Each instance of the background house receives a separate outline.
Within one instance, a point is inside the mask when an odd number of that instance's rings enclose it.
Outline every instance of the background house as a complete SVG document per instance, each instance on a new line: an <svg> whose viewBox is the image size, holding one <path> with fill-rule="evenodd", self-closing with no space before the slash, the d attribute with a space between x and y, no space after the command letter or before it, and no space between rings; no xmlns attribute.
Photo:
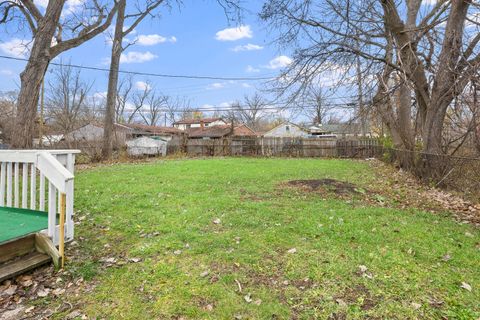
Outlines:
<svg viewBox="0 0 480 320"><path fill-rule="evenodd" d="M231 125L217 125L209 127L203 127L191 129L188 132L188 139L218 139L230 136L235 137L256 137L256 132L244 124L233 126L233 131Z"/></svg>
<svg viewBox="0 0 480 320"><path fill-rule="evenodd" d="M362 128L360 123L341 123L339 124L318 124L310 126L308 129L312 137L327 137L344 138L359 137L363 137ZM372 137L373 135L368 127L366 132L365 137Z"/></svg>
<svg viewBox="0 0 480 320"><path fill-rule="evenodd" d="M92 122L82 126L66 134L64 138L65 142L69 144L80 145L83 143L87 143L98 142L103 141L104 129L102 124ZM114 124L114 143L117 145L123 145L132 131L132 129L121 124Z"/></svg>
<svg viewBox="0 0 480 320"><path fill-rule="evenodd" d="M285 122L266 132L263 136L266 137L299 137L299 138L303 137L307 137L310 135L309 134L306 130L299 126L290 122Z"/></svg>
<svg viewBox="0 0 480 320"><path fill-rule="evenodd" d="M184 131L177 128L170 127L152 126L141 124L124 124L122 125L132 130L131 131L128 138L135 138L144 136L151 137L158 137L166 141L169 141L176 137L181 137L184 133Z"/></svg>
<svg viewBox="0 0 480 320"><path fill-rule="evenodd" d="M177 121L173 123L174 128L176 128L182 130L188 130L192 128L209 127L223 125L227 125L227 122L220 118L203 118L199 119L189 119Z"/></svg>

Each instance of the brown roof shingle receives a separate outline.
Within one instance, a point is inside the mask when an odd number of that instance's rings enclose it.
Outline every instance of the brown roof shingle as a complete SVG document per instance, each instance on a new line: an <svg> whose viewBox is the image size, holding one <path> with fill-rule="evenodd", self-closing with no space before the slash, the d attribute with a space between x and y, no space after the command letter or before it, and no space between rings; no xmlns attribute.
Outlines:
<svg viewBox="0 0 480 320"><path fill-rule="evenodd" d="M177 134L181 134L185 131L175 128L171 127L153 126L146 125L142 124L123 124L124 126L137 130L155 134L169 134L173 135Z"/></svg>
<svg viewBox="0 0 480 320"><path fill-rule="evenodd" d="M223 119L222 118L214 117L216 118L211 118L193 119L189 119L181 120L174 122L174 126L176 124L199 124L203 122L204 123L211 123L217 121L223 121Z"/></svg>
<svg viewBox="0 0 480 320"><path fill-rule="evenodd" d="M224 137L228 135L239 136L254 136L257 134L253 130L246 126L245 124L235 126L232 135L232 129L231 125L218 125L209 127L199 128L194 128L189 130L188 133L189 138L219 138Z"/></svg>

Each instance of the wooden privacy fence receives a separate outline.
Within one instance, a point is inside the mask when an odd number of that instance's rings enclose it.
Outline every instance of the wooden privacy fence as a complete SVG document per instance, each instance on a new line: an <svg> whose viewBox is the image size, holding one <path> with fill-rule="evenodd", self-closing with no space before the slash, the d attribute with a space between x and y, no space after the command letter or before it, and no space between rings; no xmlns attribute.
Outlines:
<svg viewBox="0 0 480 320"><path fill-rule="evenodd" d="M210 139L191 139L183 141L171 141L168 145L168 154L179 152L185 153L190 156L279 156L302 157L334 157L357 158L365 158L377 156L381 153L381 146L377 139L367 138L352 139L342 140L334 138L297 138L275 137L243 138L228 137L230 138Z"/></svg>

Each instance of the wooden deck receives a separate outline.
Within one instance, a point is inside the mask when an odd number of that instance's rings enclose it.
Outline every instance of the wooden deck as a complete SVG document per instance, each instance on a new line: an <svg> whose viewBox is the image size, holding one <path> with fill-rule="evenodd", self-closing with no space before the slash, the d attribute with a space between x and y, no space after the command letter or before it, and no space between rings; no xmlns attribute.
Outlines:
<svg viewBox="0 0 480 320"><path fill-rule="evenodd" d="M47 212L27 209L7 207L0 207L0 244L5 242L24 237L24 236L44 230L48 229L48 216Z"/></svg>

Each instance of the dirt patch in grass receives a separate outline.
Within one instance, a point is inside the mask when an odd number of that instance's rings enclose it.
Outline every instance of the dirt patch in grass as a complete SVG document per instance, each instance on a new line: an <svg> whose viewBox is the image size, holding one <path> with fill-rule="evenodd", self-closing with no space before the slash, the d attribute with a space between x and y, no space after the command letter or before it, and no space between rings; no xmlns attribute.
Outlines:
<svg viewBox="0 0 480 320"><path fill-rule="evenodd" d="M287 185L301 188L305 190L316 191L329 191L339 195L360 194L359 188L355 185L351 183L328 178L326 179L322 179L300 180L292 180L287 182Z"/></svg>
<svg viewBox="0 0 480 320"><path fill-rule="evenodd" d="M378 298L374 297L365 286L360 284L352 287L347 288L343 293L335 297L336 301L340 303L345 303L349 305L354 304L360 304L360 308L365 311L369 310L375 307L378 303Z"/></svg>

